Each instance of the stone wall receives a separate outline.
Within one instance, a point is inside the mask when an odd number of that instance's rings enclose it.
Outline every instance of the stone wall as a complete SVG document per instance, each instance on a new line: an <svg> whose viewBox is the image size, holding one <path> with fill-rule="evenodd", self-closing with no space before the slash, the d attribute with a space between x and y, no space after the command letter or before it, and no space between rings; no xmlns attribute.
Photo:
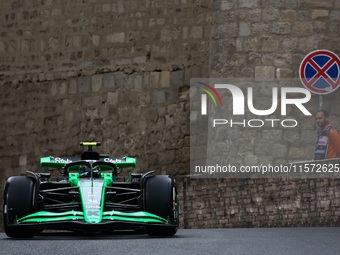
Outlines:
<svg viewBox="0 0 340 255"><path fill-rule="evenodd" d="M287 78L298 77L299 65L308 52L319 49L328 49L339 55L340 47L338 43L340 36L339 30L340 20L340 2L331 0L320 1L312 0L303 0L299 1L291 0L212 0L212 18L211 77Z"/></svg>
<svg viewBox="0 0 340 255"><path fill-rule="evenodd" d="M102 141L102 147L97 148L100 152L118 156L130 155L138 158L138 170L144 171L151 169L159 173L166 171L168 166L174 175L185 172L185 165L188 161L188 144L189 129L187 121L188 105L186 98L185 91L179 93L178 88L183 87L185 69L172 72L168 72L167 79L162 80L162 85L154 80L149 84L149 75L163 76L166 72L136 73L127 75L123 72L118 72L68 78L50 81L36 81L14 84L10 83L1 85L1 90L7 92L2 99L2 119L7 120L3 124L2 140L6 142L2 146L2 159L1 174L5 177L15 174L23 173L27 170L38 171L39 158L45 156L65 156L80 155L83 148L79 147L79 141L86 141L90 140ZM151 83L153 88L148 88Z"/></svg>
<svg viewBox="0 0 340 255"><path fill-rule="evenodd" d="M195 179L188 177L179 177L177 181L179 188L181 212L180 222L182 228L214 228L265 227L311 227L340 226L339 216L340 202L340 179L334 179L233 179Z"/></svg>
<svg viewBox="0 0 340 255"><path fill-rule="evenodd" d="M121 0L117 1L99 0L80 0L72 1L50 0L30 0L8 1L1 1L1 13L0 22L2 29L0 44L0 60L1 72L8 75L34 73L41 79L47 76L51 80L59 78L55 71L76 71L76 75L83 74L84 69L94 74L97 70L124 70L128 73L138 70L145 71L181 69L182 67L200 65L207 63L210 30L209 21L209 0L196 1L176 0L167 1L161 0Z"/></svg>
<svg viewBox="0 0 340 255"><path fill-rule="evenodd" d="M2 122L0 157L3 163L0 167L1 181L10 175L38 169L39 157L53 155L75 155L81 152L77 142L91 140L102 141L103 145L101 151L120 156L129 155L138 157L138 170L145 171L151 169L164 173L170 169L173 175L188 173L185 168L189 160L189 121L188 92L190 77L208 76L209 14L209 1L199 1L194 3L183 1L76 1L29 0L25 1L6 1L1 3L0 25L3 29L0 40L0 64L1 108L0 115Z"/></svg>
<svg viewBox="0 0 340 255"><path fill-rule="evenodd" d="M176 177L181 211L180 220L182 228L203 228L276 227L322 227L340 226L340 180L339 175L340 159L330 159L330 160L310 161L299 162L296 167L299 177L298 179L293 171L284 178L245 178L241 179L235 178L194 178L187 176ZM328 173L326 178L319 178L326 176L323 171L327 168L335 175ZM315 169L311 171L314 163Z"/></svg>
<svg viewBox="0 0 340 255"><path fill-rule="evenodd" d="M299 1L281 0L213 0L211 5L210 78L233 78L274 79L299 78L299 66L304 57L313 50L326 49L340 55L340 48L338 43L340 38L339 25L340 1L325 1L303 0ZM183 213L182 220L185 228L228 227L265 227L310 226L339 226L339 179L195 179L181 176L178 180ZM289 162L310 160L314 155L314 148L316 128L314 117L301 117L301 112L290 108L287 118L297 119L300 125L295 129L273 128L275 129L256 129L237 127L224 131L230 142L231 151L226 153L230 158L230 165L284 164ZM340 90L323 97L323 109L329 110L331 123L340 127L340 117L339 106ZM317 95L313 95L306 107L313 115L319 108L319 99ZM256 98L261 99L269 94L266 88L255 88ZM268 109L264 99L256 105L257 109ZM280 119L280 112L276 111L270 118ZM227 116L232 115L228 111Z"/></svg>
<svg viewBox="0 0 340 255"><path fill-rule="evenodd" d="M102 146L97 151L115 156L131 156L137 158L137 172L146 172L152 170L159 174L169 173L173 175L188 174L189 156L189 109L188 94L190 77L208 77L210 28L209 21L209 1L122 0L118 1L102 0L61 1L57 0L19 0L17 1L0 1L0 25L1 29L0 44L0 116L2 123L0 138L2 142L0 146L0 182L4 183L9 176L25 174L26 171L40 171L39 158L46 156L65 156L80 155L83 148L79 147L79 141L102 141ZM3 193L3 184L0 188L0 197Z"/></svg>
<svg viewBox="0 0 340 255"><path fill-rule="evenodd" d="M98 151L117 156L137 156L138 172L153 170L158 174L186 175L189 171L189 78L212 77L284 78L298 77L298 67L304 56L312 50L324 48L339 54L340 1L330 0L321 1L309 0L294 1L290 0L169 0L121 0L117 1L101 0L19 0L13 1L5 0L0 2L0 116L2 126L0 152L0 183L10 176L23 174L27 171L39 171L38 158L51 155L68 156L80 154L83 149L77 146L80 141L102 141L102 146ZM280 221L297 227L301 222L315 226L319 219L337 220L338 196L338 180L223 179L200 180L177 176L183 205L183 227L281 226ZM306 122L306 133L279 130L278 134L263 130L255 134L245 130L236 133L236 138L243 139L238 148L247 148L245 152L239 151L250 164L264 160L275 163L286 162L289 155L297 155L294 160L311 158L313 142L316 129L312 118ZM332 124L340 125L339 90L325 99L324 108L330 110ZM271 150L258 152L263 147L247 146L252 136L258 139L255 143L260 144L275 138L275 143L279 148L279 157L274 158ZM310 111L318 109L315 95ZM1 198L4 186L0 186Z"/></svg>
<svg viewBox="0 0 340 255"><path fill-rule="evenodd" d="M275 79L284 79L299 78L299 66L306 55L312 51L319 49L327 49L340 56L340 35L339 31L340 23L340 2L329 0L324 1L306 0L297 1L281 0L214 0L211 7L212 19L210 58L210 78L232 78L272 79L275 87ZM273 119L296 119L299 125L295 128L283 128L279 124L274 128L267 127L259 128L244 128L239 125L229 129L224 128L225 137L231 142L223 147L233 147L226 154L231 158L229 163L233 165L276 164L312 159L314 157L315 133L316 128L314 116L305 116L295 107L289 107L286 116L281 116L280 107L271 116L257 116L250 114L245 117L246 121L250 119L260 119L265 117ZM340 89L330 94L323 96L323 109L328 111L330 115L330 122L340 128L340 109L339 105ZM271 105L271 86L254 86L254 108L259 109L269 109ZM319 108L319 96L314 94L311 100L304 105L314 115ZM225 116L230 116L232 110L224 112ZM242 91L246 96L246 88ZM231 99L225 101L231 103ZM299 86L304 87L300 82Z"/></svg>

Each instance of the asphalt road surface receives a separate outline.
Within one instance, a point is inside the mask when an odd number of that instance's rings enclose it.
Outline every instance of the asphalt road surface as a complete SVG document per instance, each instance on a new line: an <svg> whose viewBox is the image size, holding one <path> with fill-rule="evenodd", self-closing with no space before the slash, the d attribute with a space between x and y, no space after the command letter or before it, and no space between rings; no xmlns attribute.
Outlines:
<svg viewBox="0 0 340 255"><path fill-rule="evenodd" d="M71 232L63 232L43 233L31 239L12 239L7 237L4 233L0 233L0 255L21 254L47 255L82 254L80 255L95 254L122 254L126 255L135 254L141 255L154 254L174 255L185 254L195 255L200 254L262 254L272 254L276 255L287 254L340 254L340 228L253 228L251 229L211 229L179 230L175 236L170 238L151 238L144 234L137 234L134 232L118 232L113 234L103 235L77 235Z"/></svg>

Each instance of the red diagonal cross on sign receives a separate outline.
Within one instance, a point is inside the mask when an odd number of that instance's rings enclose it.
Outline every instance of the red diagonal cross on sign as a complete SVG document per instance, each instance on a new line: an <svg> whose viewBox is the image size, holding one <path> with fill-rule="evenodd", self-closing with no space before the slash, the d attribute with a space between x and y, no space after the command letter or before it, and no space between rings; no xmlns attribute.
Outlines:
<svg viewBox="0 0 340 255"><path fill-rule="evenodd" d="M309 81L310 82L306 81L308 85L313 85L317 80L319 78L322 76L326 81L332 85L332 88L335 84L335 82L333 82L333 78L332 80L327 73L326 75L326 71L337 61L334 59L330 59L324 67L320 68L311 57L310 60L308 62L315 70L316 68L317 74Z"/></svg>

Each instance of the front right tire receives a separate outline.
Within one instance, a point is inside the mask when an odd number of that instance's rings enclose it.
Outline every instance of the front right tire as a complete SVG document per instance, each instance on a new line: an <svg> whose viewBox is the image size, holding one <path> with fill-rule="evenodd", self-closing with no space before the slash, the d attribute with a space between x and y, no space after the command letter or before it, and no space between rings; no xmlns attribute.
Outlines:
<svg viewBox="0 0 340 255"><path fill-rule="evenodd" d="M154 214L163 218L169 221L169 223L175 226L153 226L151 225L146 227L147 232L149 236L173 236L177 232L178 224L178 205L176 205L174 210L174 203L178 203L177 198L177 192L175 183L174 179L166 175L159 175L155 176L149 176L145 178L144 185L144 201L145 211Z"/></svg>

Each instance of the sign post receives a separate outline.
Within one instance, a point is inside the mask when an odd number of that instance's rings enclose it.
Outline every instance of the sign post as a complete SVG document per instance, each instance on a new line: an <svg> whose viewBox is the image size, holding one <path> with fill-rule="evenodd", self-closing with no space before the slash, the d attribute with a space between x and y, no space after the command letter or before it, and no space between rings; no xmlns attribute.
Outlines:
<svg viewBox="0 0 340 255"><path fill-rule="evenodd" d="M323 110L323 97L321 94L319 97L319 110Z"/></svg>

